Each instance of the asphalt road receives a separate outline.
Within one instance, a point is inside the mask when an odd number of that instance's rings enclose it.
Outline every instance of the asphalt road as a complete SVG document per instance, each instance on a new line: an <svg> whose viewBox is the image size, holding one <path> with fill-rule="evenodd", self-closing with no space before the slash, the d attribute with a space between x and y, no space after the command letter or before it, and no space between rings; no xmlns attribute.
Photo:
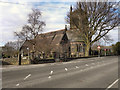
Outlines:
<svg viewBox="0 0 120 90"><path fill-rule="evenodd" d="M3 67L2 70L2 88L104 88L107 90L111 88L118 88L118 80L119 82L118 73L118 57L116 56L110 56L108 57L99 57L84 59L78 59L68 62L64 62L54 63L33 65L8 67Z"/></svg>

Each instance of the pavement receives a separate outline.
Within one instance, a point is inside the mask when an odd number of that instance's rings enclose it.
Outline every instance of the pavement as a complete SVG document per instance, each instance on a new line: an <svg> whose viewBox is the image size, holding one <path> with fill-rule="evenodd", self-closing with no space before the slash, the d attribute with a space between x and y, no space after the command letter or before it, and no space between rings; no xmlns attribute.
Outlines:
<svg viewBox="0 0 120 90"><path fill-rule="evenodd" d="M108 90L112 88L118 88L118 84L119 80L118 75L118 57L116 56L108 56L106 57L96 57L92 58L78 59L67 62L62 62L43 64L28 65L16 66L6 66L1 68L2 72L2 88L104 88L104 90Z"/></svg>

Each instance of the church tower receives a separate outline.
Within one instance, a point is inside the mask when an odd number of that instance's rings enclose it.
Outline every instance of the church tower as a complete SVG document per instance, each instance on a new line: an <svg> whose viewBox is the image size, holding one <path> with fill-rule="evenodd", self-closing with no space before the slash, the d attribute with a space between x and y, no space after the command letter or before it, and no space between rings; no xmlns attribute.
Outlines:
<svg viewBox="0 0 120 90"><path fill-rule="evenodd" d="M72 29L73 28L72 23L72 4L70 7L70 29Z"/></svg>

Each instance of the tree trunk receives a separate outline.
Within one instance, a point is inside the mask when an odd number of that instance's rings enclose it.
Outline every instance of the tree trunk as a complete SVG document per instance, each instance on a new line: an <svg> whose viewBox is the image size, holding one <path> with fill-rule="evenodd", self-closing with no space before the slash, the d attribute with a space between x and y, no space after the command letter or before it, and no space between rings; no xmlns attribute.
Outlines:
<svg viewBox="0 0 120 90"><path fill-rule="evenodd" d="M91 56L92 53L90 52L92 51L91 46L93 45L90 44L89 52L89 56ZM91 39L90 42L91 44Z"/></svg>
<svg viewBox="0 0 120 90"><path fill-rule="evenodd" d="M90 44L91 43L87 43L86 45L85 52L85 56L89 56Z"/></svg>

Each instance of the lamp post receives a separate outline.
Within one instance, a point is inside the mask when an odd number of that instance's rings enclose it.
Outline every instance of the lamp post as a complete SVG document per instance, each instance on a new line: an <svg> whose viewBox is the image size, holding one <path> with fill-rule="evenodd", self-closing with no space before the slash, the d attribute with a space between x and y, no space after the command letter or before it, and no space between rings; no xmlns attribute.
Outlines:
<svg viewBox="0 0 120 90"><path fill-rule="evenodd" d="M18 55L18 59L19 63L17 64L21 65L21 47L20 47Z"/></svg>
<svg viewBox="0 0 120 90"><path fill-rule="evenodd" d="M28 59L30 62L31 64L29 52L29 47L27 48L28 52Z"/></svg>
<svg viewBox="0 0 120 90"><path fill-rule="evenodd" d="M97 49L98 47L98 57L100 57L100 48L102 47L98 46Z"/></svg>

